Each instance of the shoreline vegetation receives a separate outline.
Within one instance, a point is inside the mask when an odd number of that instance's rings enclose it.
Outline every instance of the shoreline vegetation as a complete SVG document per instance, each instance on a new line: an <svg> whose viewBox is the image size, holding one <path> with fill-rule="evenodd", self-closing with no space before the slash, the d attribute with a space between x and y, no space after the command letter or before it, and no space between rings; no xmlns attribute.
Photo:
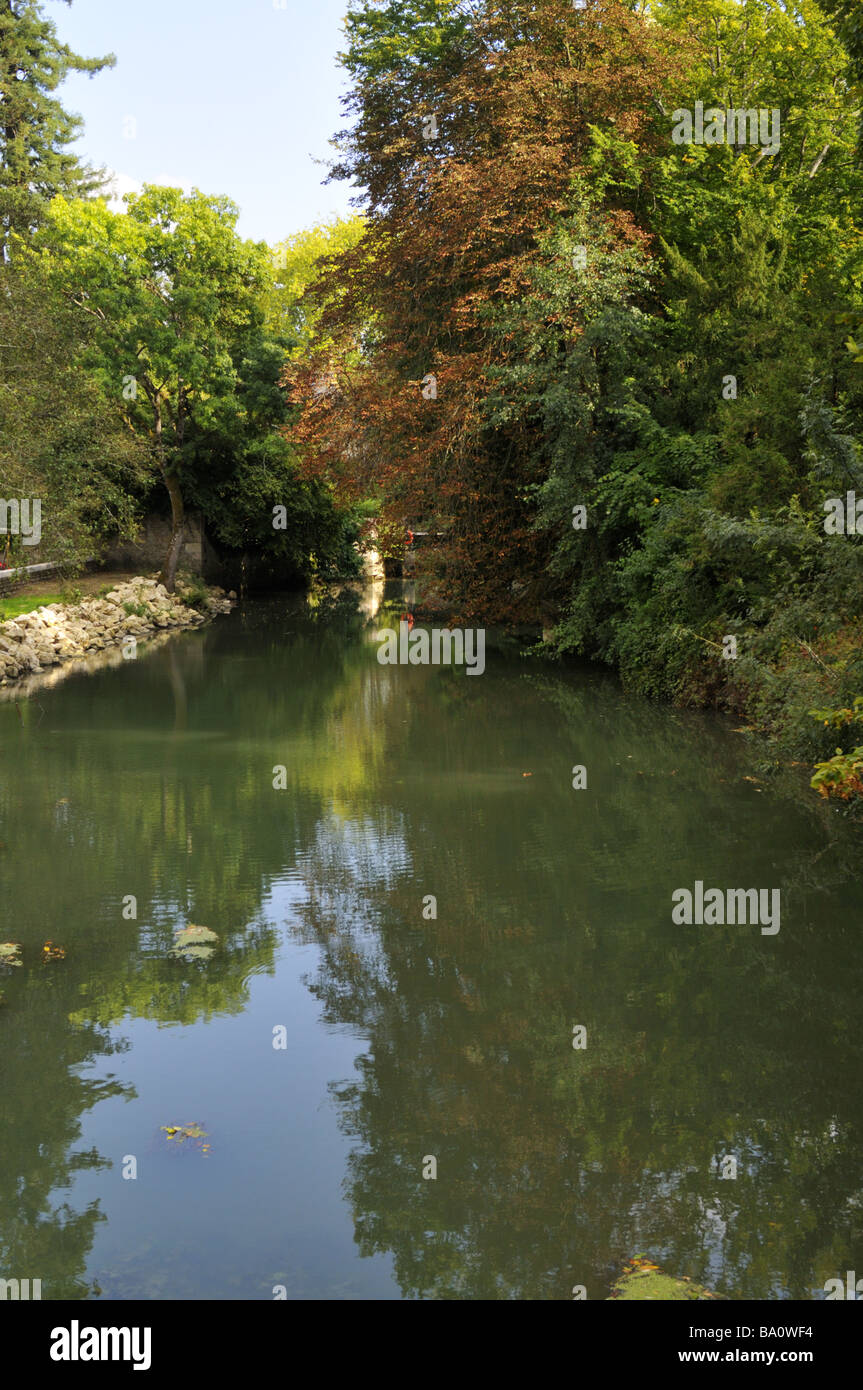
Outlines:
<svg viewBox="0 0 863 1390"><path fill-rule="evenodd" d="M546 631L545 653L595 660L618 672L625 689L676 705L724 710L768 738L767 759L818 764L816 791L851 804L863 783L857 733L841 716L863 689L863 549L856 525L856 494L863 494L863 143L863 50L858 23L835 0L802 0L792 8L691 0L516 4L407 3L384 10L370 1L351 7L343 63L352 81L334 174L364 188L364 226L355 246L335 248L303 296L311 326L307 348L283 372L297 414L285 428L307 475L331 480L342 497L380 497L379 533L398 552L403 527L443 539L416 554L415 577L427 609L464 624L530 622ZM724 128L729 111L774 119L773 138L758 144ZM699 133L684 136L691 111Z"/></svg>

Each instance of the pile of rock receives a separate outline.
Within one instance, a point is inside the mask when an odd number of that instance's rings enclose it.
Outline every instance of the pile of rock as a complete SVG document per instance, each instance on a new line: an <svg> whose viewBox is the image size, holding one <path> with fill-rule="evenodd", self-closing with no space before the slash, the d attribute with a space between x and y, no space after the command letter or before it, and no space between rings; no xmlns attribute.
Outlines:
<svg viewBox="0 0 863 1390"><path fill-rule="evenodd" d="M233 593L226 597L223 589L207 589L207 612L201 612L182 601L188 591L179 586L174 595L155 579L135 578L117 586L102 597L85 600L74 605L58 604L49 605L0 624L0 685L5 685L30 673L121 644L131 637L140 640L160 629L190 627L203 624L214 614L231 612Z"/></svg>

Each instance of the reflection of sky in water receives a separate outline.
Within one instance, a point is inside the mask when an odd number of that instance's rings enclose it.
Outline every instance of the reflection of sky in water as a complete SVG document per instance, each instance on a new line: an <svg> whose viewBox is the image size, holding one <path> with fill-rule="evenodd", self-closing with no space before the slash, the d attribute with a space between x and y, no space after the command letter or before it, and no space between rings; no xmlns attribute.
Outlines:
<svg viewBox="0 0 863 1390"><path fill-rule="evenodd" d="M398 817L381 815L348 821L333 817L318 827L312 847L299 859L299 863L313 865L317 876L325 877L328 870L336 868L355 883L370 887L388 887L412 872L412 859L405 841L405 828ZM394 828L384 828L381 823L386 817L395 821Z"/></svg>

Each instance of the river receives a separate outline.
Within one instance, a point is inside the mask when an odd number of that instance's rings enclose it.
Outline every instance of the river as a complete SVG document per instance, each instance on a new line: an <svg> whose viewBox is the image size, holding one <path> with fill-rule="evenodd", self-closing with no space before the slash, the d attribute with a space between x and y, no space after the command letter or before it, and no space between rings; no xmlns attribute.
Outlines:
<svg viewBox="0 0 863 1390"><path fill-rule="evenodd" d="M374 629L397 623L404 600L393 584L380 611L353 595L250 601L206 629L175 636L132 660L73 673L0 703L0 940L21 942L23 964L0 979L0 1277L42 1279L42 1298L318 1299L572 1299L574 1289L601 1300L628 1257L640 1253L733 1299L823 1299L825 1280L863 1269L860 832L807 790L805 769L772 783L759 775L760 749L723 717L659 707L627 695L600 669L546 664L490 644L485 672L379 664ZM675 925L671 894L694 884L781 890L781 927ZM219 937L209 958L172 955L177 930L203 924ZM41 961L49 939L66 958Z"/></svg>

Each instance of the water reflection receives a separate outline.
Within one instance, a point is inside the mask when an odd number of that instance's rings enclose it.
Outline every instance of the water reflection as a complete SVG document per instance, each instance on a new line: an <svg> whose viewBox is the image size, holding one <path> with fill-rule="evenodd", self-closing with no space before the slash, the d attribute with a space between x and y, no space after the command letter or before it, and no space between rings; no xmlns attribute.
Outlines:
<svg viewBox="0 0 863 1390"><path fill-rule="evenodd" d="M293 1297L401 1296L429 1298L567 1298L577 1282L600 1298L626 1256L641 1251L736 1298L815 1297L826 1279L860 1265L861 1138L858 905L854 830L792 787L754 784L748 747L721 722L630 701L596 671L559 672L492 655L482 681L458 671L379 666L372 634L407 602L346 590L312 603L252 603L205 631L173 636L140 659L41 687L37 698L0 705L0 881L6 912L0 938L22 941L26 965L0 981L0 1274L43 1277L43 1297L92 1296L94 1281L111 1296L272 1297L267 1284L282 1272ZM211 1166L165 1169L156 1154L126 1211L117 1164L170 1107L206 1103L223 1121ZM674 928L670 894L695 880L783 888L782 932L773 939L752 928ZM219 951L205 966L169 958L174 929L191 922L219 932ZM185 1220L199 1242L214 1209L220 1231L198 1261L174 1258ZM111 1227L132 1233L148 1232L110 1283ZM268 1037L285 1019L294 1036L282 1069ZM315 1119L328 1082L342 1140ZM65 962L37 964L46 937L66 946ZM353 1254L337 1230L345 1198L352 1218ZM572 790L571 767L588 766L588 790ZM318 1005L315 1016L293 990L300 976ZM720 1178L721 1156L737 1158L737 1179ZM587 1027L587 1049L572 1049L573 1025ZM437 1180L422 1179L426 1155L438 1159ZM286 768L286 790L273 789L274 766Z"/></svg>

